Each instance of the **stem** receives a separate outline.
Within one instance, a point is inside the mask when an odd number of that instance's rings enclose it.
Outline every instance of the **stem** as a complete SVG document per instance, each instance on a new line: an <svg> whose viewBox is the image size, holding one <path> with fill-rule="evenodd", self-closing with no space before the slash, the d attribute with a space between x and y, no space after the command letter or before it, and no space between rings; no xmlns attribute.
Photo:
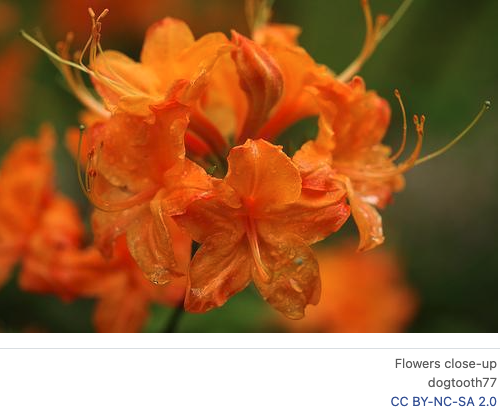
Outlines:
<svg viewBox="0 0 500 414"><path fill-rule="evenodd" d="M182 317L185 314L184 309L183 302L176 306L171 317L168 322L165 328L165 332L168 333L175 333L178 327Z"/></svg>

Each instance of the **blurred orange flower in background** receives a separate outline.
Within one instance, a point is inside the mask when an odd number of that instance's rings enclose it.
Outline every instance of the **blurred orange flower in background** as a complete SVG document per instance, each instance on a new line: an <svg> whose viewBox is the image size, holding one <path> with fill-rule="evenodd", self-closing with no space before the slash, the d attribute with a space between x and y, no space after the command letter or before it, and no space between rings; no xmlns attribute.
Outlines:
<svg viewBox="0 0 500 414"><path fill-rule="evenodd" d="M16 263L23 258L31 236L39 225L45 211L51 203L54 197L54 164L52 158L52 151L55 144L55 137L52 128L44 125L40 130L40 135L37 140L26 138L19 139L13 146L9 153L3 161L0 170L0 285L5 282Z"/></svg>
<svg viewBox="0 0 500 414"><path fill-rule="evenodd" d="M315 249L322 277L322 296L319 304L308 309L305 317L299 321L283 320L284 327L294 332L336 332L367 333L404 332L416 314L418 301L415 291L409 286L399 260L395 254L387 249L381 248L368 252L360 253L355 251L354 243L341 247L329 247Z"/></svg>

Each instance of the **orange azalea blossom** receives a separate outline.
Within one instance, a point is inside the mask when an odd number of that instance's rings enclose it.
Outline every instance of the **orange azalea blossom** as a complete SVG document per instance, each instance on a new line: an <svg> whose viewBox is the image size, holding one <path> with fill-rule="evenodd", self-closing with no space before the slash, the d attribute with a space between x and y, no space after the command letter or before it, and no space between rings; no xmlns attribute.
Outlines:
<svg viewBox="0 0 500 414"><path fill-rule="evenodd" d="M184 259L191 251L191 238L179 230L173 220L163 213L160 201L174 203L178 199L195 199L206 190L202 188L191 192L185 191L181 195L173 189L167 196L162 189L166 183L179 181L181 177L206 173L199 166L184 158L184 134L188 120L186 107L176 102L168 102L159 107L152 107L155 118L152 124L139 117L127 114L116 114L106 121L95 123L88 131L88 158L84 185L86 193L97 208L93 215L92 223L96 245L106 257L112 257L114 240L125 232L130 252L146 275L155 283L165 283L186 274L187 266Z"/></svg>
<svg viewBox="0 0 500 414"><path fill-rule="evenodd" d="M53 197L53 172L54 168L51 155L55 140L53 130L48 126L42 126L38 140L24 138L17 141L3 161L0 171L0 286L6 281L14 265L23 257L32 232L36 229L43 213Z"/></svg>
<svg viewBox="0 0 500 414"><path fill-rule="evenodd" d="M393 192L403 190L404 180L402 174L412 168L418 160L423 140L424 117L414 119L418 138L415 148L409 157L398 165L394 161L402 154L406 140L406 117L399 93L395 91L403 109L404 119L403 144L396 154L391 154L391 149L380 143L388 127L390 116L390 110L387 102L372 91L366 91L363 80L357 76L347 84L328 77L323 77L313 89L320 108L319 133L315 141L309 142L295 155L295 160L300 166L303 175L314 175L316 180L325 186L330 181L340 181L345 185L353 215L360 232L359 250L368 250L384 242L381 217L374 207L383 208L391 201Z"/></svg>
<svg viewBox="0 0 500 414"><path fill-rule="evenodd" d="M94 315L94 322L98 332L139 332L148 318L150 304L154 302L169 306L176 306L181 302L185 291L185 281L181 279L168 287L152 285L135 263L127 249L125 240L122 236L116 243L112 260L106 261L95 247L82 248L83 226L73 203L65 197L56 196L43 213L38 227L32 234L26 249L19 281L22 290L38 293L52 293L67 301L82 297L96 298L98 301ZM190 260L188 255L185 260Z"/></svg>
<svg viewBox="0 0 500 414"><path fill-rule="evenodd" d="M293 332L331 332L370 333L403 332L415 314L417 306L416 295L406 282L397 258L393 253L383 249L365 253L356 253L350 245L340 248L319 248L315 251L322 277L322 297L319 305L310 309L301 321L282 320L286 327Z"/></svg>
<svg viewBox="0 0 500 414"><path fill-rule="evenodd" d="M229 170L224 180L213 178L213 192L203 199L190 203L183 215L175 216L175 220L191 234L201 245L191 262L185 306L190 312L204 312L225 303L229 297L245 288L252 279L262 295L270 304L290 318L297 319L303 317L305 305L317 303L320 291L320 283L318 266L312 250L307 246L338 230L349 216L349 209L345 202L345 193L340 187L327 192L318 192L302 188L299 170L280 148L263 140L248 140L244 145L233 148L228 157Z"/></svg>

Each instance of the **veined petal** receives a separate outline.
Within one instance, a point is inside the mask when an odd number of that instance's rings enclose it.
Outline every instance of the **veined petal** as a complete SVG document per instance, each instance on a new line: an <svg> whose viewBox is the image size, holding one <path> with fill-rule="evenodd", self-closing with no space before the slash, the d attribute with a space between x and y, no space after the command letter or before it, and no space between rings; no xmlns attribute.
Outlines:
<svg viewBox="0 0 500 414"><path fill-rule="evenodd" d="M160 200L156 198L150 202L150 208L142 211L129 226L127 232L127 244L132 255L141 269L150 280L158 284L167 283L174 278L182 276L186 273L191 249L191 239L186 234L181 232L171 218L162 213ZM182 263L177 259L183 259Z"/></svg>
<svg viewBox="0 0 500 414"><path fill-rule="evenodd" d="M184 214L173 216L173 218L180 227L185 229L192 238L196 241L202 243L214 234L225 233L229 239L237 239L243 236L245 231L243 218L243 212L238 198L232 189L223 182L214 180L214 188L208 197L190 203L185 210Z"/></svg>
<svg viewBox="0 0 500 414"><path fill-rule="evenodd" d="M317 141L307 141L294 155L292 160L299 169L302 180L302 185L303 189L322 191L337 191L339 188L339 184L335 177L335 172L331 167L332 162L331 151L331 146L325 146L321 143Z"/></svg>
<svg viewBox="0 0 500 414"><path fill-rule="evenodd" d="M352 214L358 228L360 236L360 241L358 247L359 252L369 250L383 243L384 239L381 216L373 206L362 200L359 196L353 189L351 182L348 177L339 176L339 180L344 183L347 192Z"/></svg>
<svg viewBox="0 0 500 414"><path fill-rule="evenodd" d="M390 109L388 103L374 92L366 90L363 80L356 76L348 85L336 80L330 76L326 76L315 86L316 92L316 98L321 109L321 117L333 132L335 143L334 156L341 154L348 154L378 144L384 136L390 121Z"/></svg>
<svg viewBox="0 0 500 414"><path fill-rule="evenodd" d="M358 247L359 252L369 250L383 243L384 239L382 223L382 219L380 215L374 207L367 203L362 201L357 195L351 195L349 198L352 214L358 228L360 236L360 241Z"/></svg>
<svg viewBox="0 0 500 414"><path fill-rule="evenodd" d="M345 200L345 189L339 186L336 191L325 192L321 191L303 190L301 196L297 202L280 208L274 209L267 214L265 219L259 220L258 228L260 233L268 235L273 234L294 234L299 236L306 244L310 245L322 240L331 234L339 230L350 216L350 209Z"/></svg>
<svg viewBox="0 0 500 414"><path fill-rule="evenodd" d="M182 51L178 60L178 64L180 68L181 74L180 78L189 79L204 71L210 71L213 67L216 61L223 55L228 53L231 49L230 42L224 34L215 32L204 35Z"/></svg>
<svg viewBox="0 0 500 414"><path fill-rule="evenodd" d="M113 113L119 110L132 114L143 116L148 115L148 106L162 97L162 91L160 85L160 81L154 71L146 66L136 62L119 52L110 50L98 55L93 67L94 74L91 78L96 90L103 100L108 110ZM130 104L130 98L136 100L141 99L142 106L135 106Z"/></svg>
<svg viewBox="0 0 500 414"><path fill-rule="evenodd" d="M152 107L155 121L151 124L145 122L143 118L126 114L116 114L105 122L94 124L88 131L89 142L88 146L95 160L95 166L100 174L104 176L112 185L126 189L133 193L161 184L164 171L173 166L176 162L184 157L184 135L188 121L188 108L183 105L172 102L168 102L159 106Z"/></svg>
<svg viewBox="0 0 500 414"><path fill-rule="evenodd" d="M254 283L261 294L271 305L290 319L301 319L304 315L304 308L309 304L318 304L321 288L318 263L312 251L300 237L290 234L283 234L276 236L267 233L264 235L259 233L259 244L260 260L265 269L258 269L259 264L255 262L252 270ZM269 277L268 281L264 280L260 275L264 271Z"/></svg>
<svg viewBox="0 0 500 414"><path fill-rule="evenodd" d="M197 200L210 196L213 189L213 178L207 174L203 168L186 158L183 162L179 162L172 168L165 172L163 179L164 181L164 187L158 197L163 212L170 216L182 214L190 204Z"/></svg>
<svg viewBox="0 0 500 414"><path fill-rule="evenodd" d="M222 55L218 60L213 70L210 75L210 87L207 88L205 94L200 102L202 108L207 117L216 125L224 137L235 136L242 130L248 108L248 104L245 93L241 88L239 84L239 79L235 64L230 55Z"/></svg>
<svg viewBox="0 0 500 414"><path fill-rule="evenodd" d="M185 309L191 312L205 312L216 307L220 307L233 295L244 289L251 280L251 263L248 243L243 234L230 236L224 233L219 233L207 238L195 254L190 267L188 281L188 289L186 294Z"/></svg>
<svg viewBox="0 0 500 414"><path fill-rule="evenodd" d="M146 67L151 68L153 72L159 76L164 89L175 79L179 78L179 67L176 62L180 54L194 43L194 36L186 23L180 20L167 17L151 25L147 31L141 54L141 61Z"/></svg>
<svg viewBox="0 0 500 414"><path fill-rule="evenodd" d="M300 197L301 189L301 179L298 169L281 149L282 147L271 144L263 140L248 140L245 144L232 149L228 157L229 170L224 181L235 190L238 195L247 203L249 208L259 211L264 211L271 206L292 203Z"/></svg>
<svg viewBox="0 0 500 414"><path fill-rule="evenodd" d="M147 204L143 204L117 212L106 212L96 209L94 211L91 218L93 235L94 235L94 243L104 257L108 258L112 257L115 241L121 234L125 233L132 222L148 208ZM110 199L112 194L119 191L119 190L114 189L112 193L109 193L105 196Z"/></svg>

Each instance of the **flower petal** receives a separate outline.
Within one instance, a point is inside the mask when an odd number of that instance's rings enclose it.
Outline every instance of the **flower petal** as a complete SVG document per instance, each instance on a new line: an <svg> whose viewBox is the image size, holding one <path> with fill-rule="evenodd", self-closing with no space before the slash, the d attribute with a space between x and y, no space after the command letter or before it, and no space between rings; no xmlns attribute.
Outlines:
<svg viewBox="0 0 500 414"><path fill-rule="evenodd" d="M290 205L274 210L267 215L265 219L260 220L259 225L259 231L268 234L294 234L300 236L306 244L310 245L322 240L331 234L339 230L350 216L350 209L345 200L345 190L339 187L337 191L325 192L307 190L303 190L301 197L298 201Z"/></svg>
<svg viewBox="0 0 500 414"><path fill-rule="evenodd" d="M321 287L318 264L312 251L299 236L291 235L282 235L278 237L268 233L262 235L259 230L259 245L260 259L264 269L259 269L255 261L253 268L253 280L260 293L271 305L290 319L299 319L303 317L305 305L318 303ZM263 271L270 277L267 281L260 276Z"/></svg>
<svg viewBox="0 0 500 414"><path fill-rule="evenodd" d="M173 164L184 157L184 135L188 122L187 107L177 103L169 102L153 108L154 120L153 124L146 123L142 118L126 114L116 114L107 121L95 124L88 130L89 146L94 155L98 172L102 175L113 185L129 191L135 193L155 185L161 185L164 171L173 166Z"/></svg>
<svg viewBox="0 0 500 414"><path fill-rule="evenodd" d="M207 239L214 234L224 233L231 239L236 239L242 236L245 231L242 215L241 205L233 190L222 182L214 179L214 188L210 194L205 198L190 203L185 210L184 214L173 216L173 218L179 226L185 229L196 242L203 243Z"/></svg>
<svg viewBox="0 0 500 414"><path fill-rule="evenodd" d="M358 251L367 251L383 243L384 239L382 223L382 219L380 215L374 207L367 203L362 201L357 195L351 194L349 197L349 201L351 208L352 214L358 228L360 236L360 241L358 247Z"/></svg>
<svg viewBox="0 0 500 414"><path fill-rule="evenodd" d="M146 66L136 62L120 52L109 50L98 55L94 64L93 68L95 75L91 78L96 90L103 100L107 109L113 113L118 111L122 111L140 116L145 116L149 114L148 106L156 101L161 100L163 94L160 86L160 82L154 71ZM140 100L141 104L137 105L137 100Z"/></svg>
<svg viewBox="0 0 500 414"><path fill-rule="evenodd" d="M386 100L382 99L374 91L366 91L365 84L361 78L355 77L348 85L340 82L331 77L324 77L316 87L316 97L321 109L321 116L326 125L333 131L335 143L334 156L343 155L356 152L364 148L368 148L379 143L385 134L390 120L390 108Z"/></svg>
<svg viewBox="0 0 500 414"><path fill-rule="evenodd" d="M242 234L232 237L220 232L206 239L193 258L189 271L188 286L185 303L186 310L198 313L207 311L216 307L220 307L232 296L245 288L251 280L251 263L248 242Z"/></svg>
<svg viewBox="0 0 500 414"><path fill-rule="evenodd" d="M146 33L141 55L141 62L147 67L160 77L164 90L170 85L172 81L181 77L178 71L178 66L176 62L179 56L183 51L194 43L194 36L186 23L180 20L166 17L150 26Z"/></svg>
<svg viewBox="0 0 500 414"><path fill-rule="evenodd" d="M181 232L171 218L162 213L160 199L154 199L150 204L150 209L144 209L142 213L137 216L127 229L127 244L131 254L147 277L155 283L160 284L168 283L172 279L186 274L191 248L191 240L186 234Z"/></svg>
<svg viewBox="0 0 500 414"><path fill-rule="evenodd" d="M299 198L301 191L301 179L298 169L281 149L282 147L271 144L263 140L248 140L245 144L232 149L228 157L229 167L225 182L234 189L241 198L258 211L263 211L271 206L295 202Z"/></svg>
<svg viewBox="0 0 500 414"><path fill-rule="evenodd" d="M204 198L210 195L213 188L213 178L205 172L205 170L198 165L186 158L184 161L178 163L164 174L164 187L158 197L160 199L162 211L169 216L182 214L190 204L197 200Z"/></svg>

